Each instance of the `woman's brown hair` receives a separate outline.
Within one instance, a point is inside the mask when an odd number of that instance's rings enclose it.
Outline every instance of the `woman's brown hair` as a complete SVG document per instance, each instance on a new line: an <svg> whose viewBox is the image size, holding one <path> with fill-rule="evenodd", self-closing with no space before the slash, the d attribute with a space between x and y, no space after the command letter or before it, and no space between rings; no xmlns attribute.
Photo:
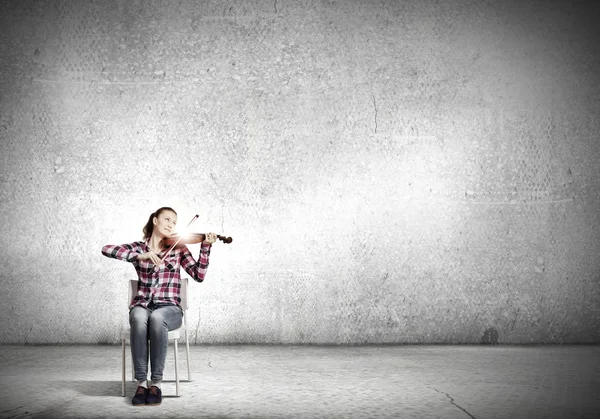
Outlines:
<svg viewBox="0 0 600 419"><path fill-rule="evenodd" d="M143 228L143 236L144 240L145 240L151 237L153 232L154 225L153 220L154 217L158 217L163 211L170 211L176 214L177 215L176 211L173 209L169 207L161 207L149 216L149 218L146 224Z"/></svg>

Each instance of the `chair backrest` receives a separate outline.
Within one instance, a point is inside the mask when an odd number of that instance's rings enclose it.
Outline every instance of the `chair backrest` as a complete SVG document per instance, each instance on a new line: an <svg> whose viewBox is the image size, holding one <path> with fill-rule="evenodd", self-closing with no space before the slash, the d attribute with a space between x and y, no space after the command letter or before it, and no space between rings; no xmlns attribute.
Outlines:
<svg viewBox="0 0 600 419"><path fill-rule="evenodd" d="M181 307L185 313L188 308L188 277L181 277L181 291L180 289ZM129 281L128 298L128 303L127 308L129 308L133 298L137 293L137 288L138 280L134 279Z"/></svg>
<svg viewBox="0 0 600 419"><path fill-rule="evenodd" d="M180 303L183 310L186 311L188 308L188 278L186 277L181 277L181 288L180 293L181 303Z"/></svg>

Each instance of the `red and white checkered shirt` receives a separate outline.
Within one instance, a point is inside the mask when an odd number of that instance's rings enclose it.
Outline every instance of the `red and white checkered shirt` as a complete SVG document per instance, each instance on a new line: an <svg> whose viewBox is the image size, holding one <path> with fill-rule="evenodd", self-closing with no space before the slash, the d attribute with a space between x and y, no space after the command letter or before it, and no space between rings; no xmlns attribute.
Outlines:
<svg viewBox="0 0 600 419"><path fill-rule="evenodd" d="M181 300L180 295L181 283L180 268L183 267L188 274L197 282L202 282L205 277L209 263L211 245L202 242L198 261L196 261L186 246L173 249L165 259L162 266L158 267L148 260L138 261L138 255L151 251L146 240L120 245L107 245L102 248L102 255L132 263L136 270L138 277L138 290L131 303L130 307L137 306L147 307L152 302L156 304L180 305ZM162 253L158 256L163 258Z"/></svg>

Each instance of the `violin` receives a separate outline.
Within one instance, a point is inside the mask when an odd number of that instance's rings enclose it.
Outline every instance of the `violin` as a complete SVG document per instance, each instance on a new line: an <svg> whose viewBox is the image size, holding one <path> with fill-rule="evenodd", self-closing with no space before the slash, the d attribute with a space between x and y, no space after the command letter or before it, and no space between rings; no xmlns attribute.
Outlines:
<svg viewBox="0 0 600 419"><path fill-rule="evenodd" d="M186 234L183 236L176 234L166 237L161 240L161 246L168 250L165 253L161 260L161 265L167 256L174 248L178 247L182 247L186 244L195 244L200 243L205 240L206 236L204 233L193 233L189 234ZM232 238L223 236L217 235L217 238L225 243L232 243ZM187 226L186 229L188 228L198 219L199 215L197 213Z"/></svg>
<svg viewBox="0 0 600 419"><path fill-rule="evenodd" d="M175 248L180 248L187 244L195 244L203 242L206 238L206 234L202 233L189 233L182 236L177 234L167 237L163 238L161 242L161 246L166 249L174 245ZM224 243L228 244L232 242L232 237L228 237L220 235L217 235L217 239L218 239Z"/></svg>

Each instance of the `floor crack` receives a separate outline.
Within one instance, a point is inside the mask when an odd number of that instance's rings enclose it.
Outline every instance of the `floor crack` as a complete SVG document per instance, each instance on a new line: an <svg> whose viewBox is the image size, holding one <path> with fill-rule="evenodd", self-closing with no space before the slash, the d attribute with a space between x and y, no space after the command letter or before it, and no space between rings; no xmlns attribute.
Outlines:
<svg viewBox="0 0 600 419"><path fill-rule="evenodd" d="M20 406L12 409L10 409L0 411L0 413L6 413L21 409L22 408L25 406Z"/></svg>
<svg viewBox="0 0 600 419"><path fill-rule="evenodd" d="M435 391L441 394L443 394L449 399L451 404L452 404L464 412L471 418L475 419L475 417L467 411L467 410L455 403L453 398L447 393L442 392L434 388L433 388Z"/></svg>

